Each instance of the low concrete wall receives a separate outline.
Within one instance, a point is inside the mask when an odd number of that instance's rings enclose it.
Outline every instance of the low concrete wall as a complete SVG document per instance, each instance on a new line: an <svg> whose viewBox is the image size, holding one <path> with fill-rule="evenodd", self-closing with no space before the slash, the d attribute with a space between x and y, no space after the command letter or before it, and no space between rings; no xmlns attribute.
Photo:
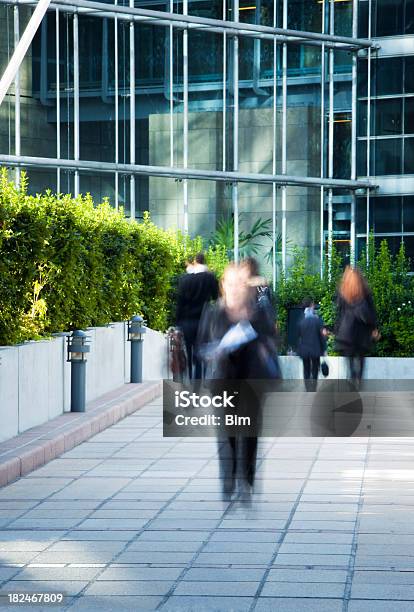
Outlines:
<svg viewBox="0 0 414 612"><path fill-rule="evenodd" d="M35 426L40 425L70 409L70 365L66 360L66 337L61 335L48 340L36 342L29 342L12 347L0 347L0 442L8 439ZM91 350L87 357L86 373L87 383L87 401L91 401L104 394L130 381L130 344L127 340L126 323L121 322L105 327L87 329ZM144 341L143 361L143 381L158 380L168 377L167 360L167 342L163 334L147 329Z"/></svg>
<svg viewBox="0 0 414 612"><path fill-rule="evenodd" d="M397 358L391 357L387 358L367 357L365 366L364 375L364 379L387 380L405 380L414 379L414 358ZM283 378L288 379L301 379L303 376L302 360L296 356L280 356L280 362ZM331 356L325 358L329 366L329 379L343 379L348 377L348 363L346 358L337 356Z"/></svg>

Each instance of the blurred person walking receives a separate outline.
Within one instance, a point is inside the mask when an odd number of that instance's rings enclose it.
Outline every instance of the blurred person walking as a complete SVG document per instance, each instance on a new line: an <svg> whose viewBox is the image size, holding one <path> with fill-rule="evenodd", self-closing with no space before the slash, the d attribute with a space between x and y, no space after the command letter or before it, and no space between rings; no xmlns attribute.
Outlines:
<svg viewBox="0 0 414 612"><path fill-rule="evenodd" d="M224 273L221 285L221 299L213 306L206 307L200 327L200 353L207 362L206 376L214 393L228 393L235 397L236 407L232 409L232 413L252 415L255 424L246 437L235 428L219 438L219 449L220 471L223 487L223 494L226 498L234 492L237 480L244 500L249 501L255 479L258 435L261 423L261 400L259 387L249 382L274 377L275 373L269 354L266 341L273 332L274 322L262 313L257 304L255 289L248 283L248 276L242 266L233 263L228 265Z"/></svg>
<svg viewBox="0 0 414 612"><path fill-rule="evenodd" d="M205 304L212 300L216 300L218 296L218 283L214 274L210 271L205 263L205 257L203 253L198 253L195 257L193 262L187 261L187 273L181 276L178 283L176 314L176 324L183 332L186 347L188 368L188 373L190 380L202 378L202 368L201 363L196 354L195 347L200 319Z"/></svg>
<svg viewBox="0 0 414 612"><path fill-rule="evenodd" d="M299 324L299 339L297 351L303 362L303 374L307 391L315 391L320 368L320 357L326 352L326 337L327 333L322 320L315 311L315 303L310 300L306 300L304 304L304 315Z"/></svg>
<svg viewBox="0 0 414 612"><path fill-rule="evenodd" d="M358 386L362 379L366 354L371 350L373 340L379 339L376 313L371 293L366 280L358 268L347 266L343 274L339 287L337 304L338 314L336 328L336 348L341 355L348 357L351 380Z"/></svg>

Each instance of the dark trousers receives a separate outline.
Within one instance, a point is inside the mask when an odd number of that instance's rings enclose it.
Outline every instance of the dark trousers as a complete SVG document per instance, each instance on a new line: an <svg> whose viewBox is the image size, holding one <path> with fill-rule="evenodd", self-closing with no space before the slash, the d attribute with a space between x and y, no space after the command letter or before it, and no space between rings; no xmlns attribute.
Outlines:
<svg viewBox="0 0 414 612"><path fill-rule="evenodd" d="M303 363L304 379L307 380L312 379L317 381L318 377L320 366L320 357L308 357L306 358L302 358Z"/></svg>
<svg viewBox="0 0 414 612"><path fill-rule="evenodd" d="M197 380L202 378L202 363L198 358L196 352L196 344L199 321L190 319L179 324L183 331L186 348L188 365L188 373L190 380L196 379Z"/></svg>
<svg viewBox="0 0 414 612"><path fill-rule="evenodd" d="M363 374L364 367L365 361L365 357L362 355L354 355L349 357L349 361L350 373L351 379L360 382L362 378Z"/></svg>
<svg viewBox="0 0 414 612"><path fill-rule="evenodd" d="M228 437L227 440L219 440L219 452L220 470L224 493L231 494L234 490L236 479L240 479L246 482L253 487L255 477L256 465L257 445L258 441L256 437L243 437Z"/></svg>

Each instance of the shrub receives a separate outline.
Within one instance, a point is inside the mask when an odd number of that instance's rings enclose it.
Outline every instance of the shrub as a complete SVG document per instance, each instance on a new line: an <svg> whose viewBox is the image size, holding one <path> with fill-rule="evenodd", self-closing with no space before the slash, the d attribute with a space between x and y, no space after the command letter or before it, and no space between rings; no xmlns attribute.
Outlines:
<svg viewBox="0 0 414 612"><path fill-rule="evenodd" d="M11 344L41 337L50 333L107 324L112 321L126 319L135 314L141 314L152 328L162 330L166 329L174 309L171 298L174 279L183 271L185 258L203 248L200 237L192 240L179 234L162 230L154 225L147 214L142 223L131 222L125 218L122 211L116 211L105 201L95 207L89 194L73 199L70 195L56 196L49 191L35 197L27 195L27 181L23 174L19 189L9 182L6 170L2 170L0 178L0 344ZM224 264L224 256L219 247L208 251L208 260L214 269L220 271Z"/></svg>
<svg viewBox="0 0 414 612"><path fill-rule="evenodd" d="M378 323L381 339L374 347L373 354L380 356L414 356L414 278L408 274L410 268L408 259L405 254L403 242L397 255L392 257L385 239L376 249L373 236L368 243L368 256L364 251L357 264L366 276L372 293L377 313ZM340 257L333 248L331 263L331 274L324 273L323 277L310 271L307 264L306 255L303 251L295 250L294 260L288 276L282 275L276 291L276 298L278 306L278 321L282 338L282 350L286 348L287 317L288 309L301 304L306 297L320 303L320 312L325 324L332 329L335 325L337 315L336 308L336 291L343 267ZM332 336L328 342L328 350L332 354L334 350L334 342Z"/></svg>

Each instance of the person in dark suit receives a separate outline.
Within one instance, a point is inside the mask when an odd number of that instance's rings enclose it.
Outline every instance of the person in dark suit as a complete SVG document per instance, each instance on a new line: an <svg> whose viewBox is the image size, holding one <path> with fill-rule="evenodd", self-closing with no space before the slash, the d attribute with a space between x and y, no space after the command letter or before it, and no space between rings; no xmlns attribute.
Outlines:
<svg viewBox="0 0 414 612"><path fill-rule="evenodd" d="M188 365L188 373L190 379L201 379L202 375L202 367L201 362L196 354L195 347L200 319L204 306L209 302L218 298L218 283L214 274L209 270L205 263L205 258L203 253L198 253L195 258L191 268L191 272L185 274L179 279L177 296L176 323L183 331L186 346Z"/></svg>
<svg viewBox="0 0 414 612"><path fill-rule="evenodd" d="M308 299L305 303L304 315L299 324L299 342L297 351L303 362L303 369L305 384L307 391L315 390L320 367L320 358L324 353L326 349L326 342L325 338L326 332L322 319L315 313L315 304Z"/></svg>

